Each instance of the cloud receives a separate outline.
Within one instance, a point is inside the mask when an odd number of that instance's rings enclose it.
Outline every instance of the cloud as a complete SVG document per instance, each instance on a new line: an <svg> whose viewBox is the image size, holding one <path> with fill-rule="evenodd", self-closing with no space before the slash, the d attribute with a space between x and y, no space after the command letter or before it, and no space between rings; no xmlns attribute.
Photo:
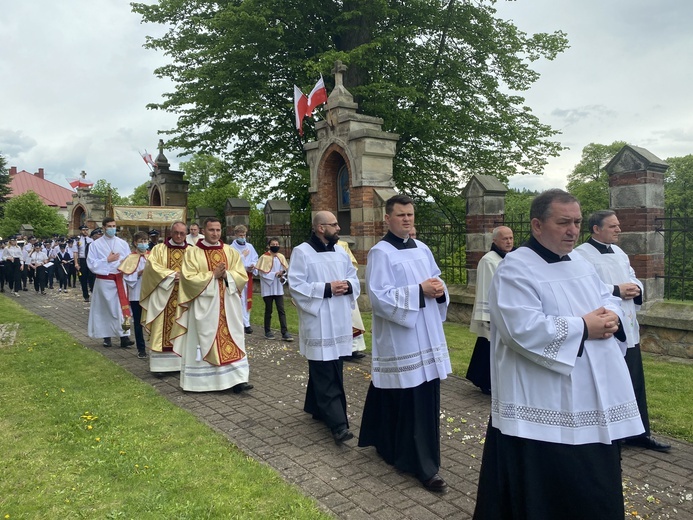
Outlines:
<svg viewBox="0 0 693 520"><path fill-rule="evenodd" d="M603 105L588 105L580 107L567 109L554 109L551 113L552 116L563 122L563 125L558 125L564 127L574 125L584 120L595 117L601 119L614 116L616 112Z"/></svg>
<svg viewBox="0 0 693 520"><path fill-rule="evenodd" d="M17 159L19 155L29 151L37 145L37 141L33 138L25 135L20 131L16 131L7 129L0 129L0 153L7 157L10 162Z"/></svg>

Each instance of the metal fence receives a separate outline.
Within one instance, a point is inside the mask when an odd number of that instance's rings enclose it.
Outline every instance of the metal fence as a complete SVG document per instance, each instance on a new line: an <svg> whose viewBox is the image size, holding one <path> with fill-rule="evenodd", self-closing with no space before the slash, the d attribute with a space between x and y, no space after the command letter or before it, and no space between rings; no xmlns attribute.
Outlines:
<svg viewBox="0 0 693 520"><path fill-rule="evenodd" d="M664 235L664 275L656 275L657 278L664 278L664 298L675 300L693 300L693 278L688 267L689 260L693 257L693 217L686 213L682 213L672 210L666 210L664 217L655 219L657 226L656 231Z"/></svg>
<svg viewBox="0 0 693 520"><path fill-rule="evenodd" d="M464 223L434 222L416 221L417 238L425 243L430 249L441 271L441 278L449 285L458 284L465 285L467 281L466 262L466 227Z"/></svg>

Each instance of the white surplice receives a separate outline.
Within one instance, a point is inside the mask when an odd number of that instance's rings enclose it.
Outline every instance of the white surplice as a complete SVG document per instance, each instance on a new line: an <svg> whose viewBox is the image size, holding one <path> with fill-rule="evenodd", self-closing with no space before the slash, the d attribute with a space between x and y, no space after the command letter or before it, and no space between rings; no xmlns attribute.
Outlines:
<svg viewBox="0 0 693 520"><path fill-rule="evenodd" d="M254 247L250 243L240 244L235 240L233 240L230 245L233 248L238 251L249 278L253 276L257 275L257 271L254 267L258 261L258 255ZM243 316L243 323L244 327L250 327L250 310L248 307L248 292L249 284L252 288L252 283L245 285L241 293ZM252 300L252 293L251 295L251 302Z"/></svg>
<svg viewBox="0 0 693 520"><path fill-rule="evenodd" d="M489 290L493 276L502 258L496 251L489 251L480 260L477 267L477 274L475 298L469 330L478 336L490 339L490 318L488 296Z"/></svg>
<svg viewBox="0 0 693 520"><path fill-rule="evenodd" d="M122 324L124 319L115 281L96 278L92 295L88 323L88 335L92 338L107 338L129 336L129 330L123 331ZM131 252L127 242L118 237L110 237L104 236L90 243L87 259L87 266L94 275L104 275L117 274L119 265ZM119 259L109 263L107 259L111 252L119 253Z"/></svg>
<svg viewBox="0 0 693 520"><path fill-rule="evenodd" d="M299 341L300 351L308 360L317 361L335 360L342 356L352 355L352 327L351 314L354 304L360 293L360 286L356 270L353 266L346 252L338 245L334 245L334 251L317 252L306 242L293 249L288 276L290 291L298 310L299 318ZM349 281L353 290L351 294L324 298L325 284L334 281Z"/></svg>
<svg viewBox="0 0 693 520"><path fill-rule="evenodd" d="M575 249L594 266L601 279L608 285L617 285L629 282L637 284L640 288L642 295L643 285L635 276L635 272L632 268L627 254L620 248L614 244L610 245L614 252L613 254L603 254L591 244L585 243ZM633 348L640 340L639 326L636 314L640 307L633 299L628 300L620 299L620 305L624 313L623 324L625 329L628 348Z"/></svg>
<svg viewBox="0 0 693 520"><path fill-rule="evenodd" d="M578 356L585 328L582 316L602 306L621 315L619 301L601 281L593 267L577 253L569 255L572 260L549 263L528 247L522 247L508 254L495 273L489 294L491 325L492 424L506 435L565 444L610 443L615 440L639 434L643 429L624 357L625 345L615 339L585 340L582 354Z"/></svg>
<svg viewBox="0 0 693 520"><path fill-rule="evenodd" d="M446 317L449 295L445 288L445 303L438 303L435 299L426 297L424 307L420 307L420 283L432 277L439 277L441 273L428 247L420 241L416 241L417 248L397 249L385 240L381 240L368 253L366 282L373 312L372 332L373 336L372 355L372 382L375 387L384 389L413 388L425 382L446 378L452 371L442 324Z"/></svg>

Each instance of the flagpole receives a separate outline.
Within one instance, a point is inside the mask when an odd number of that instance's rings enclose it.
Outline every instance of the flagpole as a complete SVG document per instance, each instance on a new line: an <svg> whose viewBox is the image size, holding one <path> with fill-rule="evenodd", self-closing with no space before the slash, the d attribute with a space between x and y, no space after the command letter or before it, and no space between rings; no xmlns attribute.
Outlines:
<svg viewBox="0 0 693 520"><path fill-rule="evenodd" d="M148 168L151 174L152 172L153 174L153 170L150 164L146 161L145 156L138 151L138 155L140 155L140 158L143 159ZM145 155L147 152L145 148L145 150Z"/></svg>

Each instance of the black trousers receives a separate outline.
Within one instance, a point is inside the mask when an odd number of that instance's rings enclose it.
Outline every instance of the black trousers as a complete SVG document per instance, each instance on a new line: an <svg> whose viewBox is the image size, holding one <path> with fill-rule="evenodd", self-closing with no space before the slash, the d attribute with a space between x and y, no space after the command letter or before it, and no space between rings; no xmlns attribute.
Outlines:
<svg viewBox="0 0 693 520"><path fill-rule="evenodd" d="M625 359L633 386L635 396L637 404L641 417L645 431L641 436L645 437L650 435L650 426L647 402L644 373L640 345L636 344L634 348L628 348L625 355Z"/></svg>
<svg viewBox="0 0 693 520"><path fill-rule="evenodd" d="M47 268L44 266L40 266L35 269L30 269L33 274L33 284L36 292L44 293L47 285Z"/></svg>
<svg viewBox="0 0 693 520"><path fill-rule="evenodd" d="M86 300L89 299L89 292L90 288L89 279L92 275L91 271L88 269L87 264L86 258L79 258L78 260L80 268L80 282L84 299ZM93 289L93 282L90 287Z"/></svg>
<svg viewBox="0 0 693 520"><path fill-rule="evenodd" d="M132 313L132 323L135 335L135 339L137 348L139 352L145 352L146 348L142 324L141 325L142 309L139 301L130 301L130 306Z"/></svg>
<svg viewBox="0 0 693 520"><path fill-rule="evenodd" d="M22 278L21 261L18 259L14 259L14 261L6 261L5 266L7 272L6 276L9 290L14 292L18 292L22 290Z"/></svg>
<svg viewBox="0 0 693 520"><path fill-rule="evenodd" d="M323 421L334 434L348 427L348 421L346 413L346 399L343 384L343 361L338 360L320 361L309 360L309 376L304 407L305 412L312 414L313 418Z"/></svg>
<svg viewBox="0 0 693 520"><path fill-rule="evenodd" d="M5 281L5 263L4 261L0 261L0 290L4 291Z"/></svg>
<svg viewBox="0 0 693 520"><path fill-rule="evenodd" d="M287 334L288 332L284 304L283 295L274 295L270 296L262 296L265 304L264 325L265 334L271 331L271 321L273 309L272 308L272 303L274 302L277 308L282 335Z"/></svg>
<svg viewBox="0 0 693 520"><path fill-rule="evenodd" d="M55 273L57 277L59 284L60 289L66 289L68 284L68 265L59 263L56 259L55 269Z"/></svg>

